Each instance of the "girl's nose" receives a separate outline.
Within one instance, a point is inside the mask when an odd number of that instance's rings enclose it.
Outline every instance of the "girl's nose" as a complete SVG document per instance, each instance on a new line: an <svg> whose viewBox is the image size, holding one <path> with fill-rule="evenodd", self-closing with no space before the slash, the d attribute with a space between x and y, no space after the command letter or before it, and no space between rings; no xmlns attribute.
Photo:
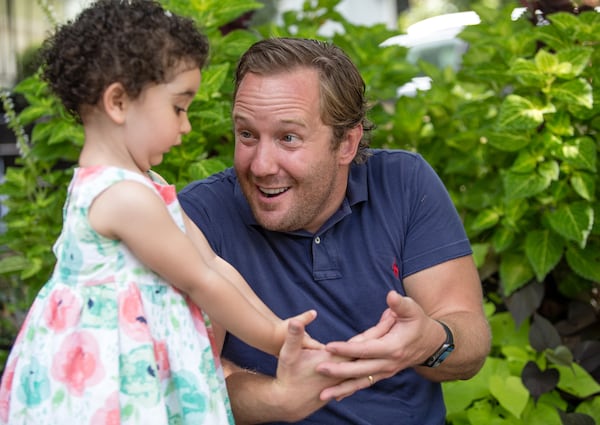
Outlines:
<svg viewBox="0 0 600 425"><path fill-rule="evenodd" d="M188 134L191 130L192 129L191 124L187 115L187 113L186 112L182 121L181 132L184 134Z"/></svg>

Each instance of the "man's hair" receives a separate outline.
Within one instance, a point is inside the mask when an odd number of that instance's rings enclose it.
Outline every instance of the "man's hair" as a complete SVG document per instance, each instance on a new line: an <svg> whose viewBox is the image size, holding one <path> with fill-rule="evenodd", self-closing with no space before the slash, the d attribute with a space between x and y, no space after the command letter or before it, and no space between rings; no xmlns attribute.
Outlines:
<svg viewBox="0 0 600 425"><path fill-rule="evenodd" d="M202 68L207 60L209 49L208 40L199 30L193 20L176 15L164 10L159 2L151 0L99 0L81 12L75 19L57 28L56 32L45 41L42 47L40 57L42 61L42 79L49 83L50 88L61 100L66 109L79 121L82 106L97 104L104 90L111 84L117 82L122 84L128 96L136 99L146 85L168 82L177 70Z"/></svg>
<svg viewBox="0 0 600 425"><path fill-rule="evenodd" d="M365 84L357 68L343 50L333 44L311 39L291 38L273 38L258 41L246 51L239 61L235 77L234 100L243 77L250 73L266 76L302 68L315 69L319 74L320 97L320 112L323 123L333 128L333 149L337 148L349 130L362 123L364 131L354 162L360 163L366 160L371 130L375 127L366 117L368 108L365 96Z"/></svg>

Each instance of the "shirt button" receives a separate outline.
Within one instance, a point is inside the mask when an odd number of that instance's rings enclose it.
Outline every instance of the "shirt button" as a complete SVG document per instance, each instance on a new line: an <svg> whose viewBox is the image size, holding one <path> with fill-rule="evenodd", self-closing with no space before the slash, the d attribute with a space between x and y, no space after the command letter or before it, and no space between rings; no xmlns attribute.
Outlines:
<svg viewBox="0 0 600 425"><path fill-rule="evenodd" d="M314 240L315 244L320 244L321 241L319 236L316 236Z"/></svg>

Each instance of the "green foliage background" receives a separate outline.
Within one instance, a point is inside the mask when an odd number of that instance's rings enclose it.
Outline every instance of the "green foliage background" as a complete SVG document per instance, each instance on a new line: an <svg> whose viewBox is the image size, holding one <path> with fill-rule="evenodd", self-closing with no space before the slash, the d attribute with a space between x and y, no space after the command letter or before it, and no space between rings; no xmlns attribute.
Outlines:
<svg viewBox="0 0 600 425"><path fill-rule="evenodd" d="M599 67L600 14L589 12L580 14L558 13L547 16L543 25L533 25L527 18L511 21L509 9L477 7L482 23L464 30L459 36L471 44L459 73L426 63L412 64L406 60L406 49L398 46L380 47L382 41L395 34L381 25L366 27L350 23L334 9L340 0L306 1L302 11L285 13L282 23L255 26L222 34L220 28L262 4L251 0L164 0L168 9L196 18L210 38L212 53L196 100L189 112L193 130L180 146L171 150L157 171L179 188L232 164L233 147L230 114L233 74L236 62L246 48L263 36L293 36L329 39L347 51L362 72L372 104L370 118L378 124L372 145L376 147L401 148L420 152L436 169L450 192L471 239L486 294L486 307L493 333L493 349L481 372L470 381L443 383L450 424L592 424L600 422L600 323L598 317L600 298L600 206L598 200L599 117L600 101ZM4 220L8 229L0 237L2 248L0 263L3 346L8 349L29 304L55 264L51 249L60 229L62 203L84 135L35 76L22 81L14 90L25 97L29 106L11 120L22 154L18 167L9 168L0 190L9 211ZM397 88L419 74L433 78L433 88L414 97L396 97ZM319 31L327 21L337 22L343 30L325 38ZM9 96L2 94L5 109L10 110ZM31 129L30 138L20 128Z"/></svg>

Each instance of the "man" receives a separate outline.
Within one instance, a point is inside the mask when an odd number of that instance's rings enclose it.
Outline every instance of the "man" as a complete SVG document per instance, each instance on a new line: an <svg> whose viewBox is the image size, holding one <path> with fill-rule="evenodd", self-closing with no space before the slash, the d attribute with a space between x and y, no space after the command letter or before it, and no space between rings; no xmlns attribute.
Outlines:
<svg viewBox="0 0 600 425"><path fill-rule="evenodd" d="M420 155L402 151L369 151L367 137L373 125L366 119L365 85L358 71L343 51L330 44L305 39L270 39L257 42L241 58L236 75L233 109L235 140L234 168L188 186L180 194L181 205L200 228L216 252L240 271L258 295L281 318L316 308L319 317L306 328L311 336L327 344L327 350L302 350L300 341L305 324L294 322L278 360L247 346L228 334L223 347L223 358L244 369L233 369L226 382L238 423L289 422L320 424L443 424L446 415L439 381L470 378L480 369L490 348L490 333L482 307L481 286L468 241L456 211L441 181Z"/></svg>

